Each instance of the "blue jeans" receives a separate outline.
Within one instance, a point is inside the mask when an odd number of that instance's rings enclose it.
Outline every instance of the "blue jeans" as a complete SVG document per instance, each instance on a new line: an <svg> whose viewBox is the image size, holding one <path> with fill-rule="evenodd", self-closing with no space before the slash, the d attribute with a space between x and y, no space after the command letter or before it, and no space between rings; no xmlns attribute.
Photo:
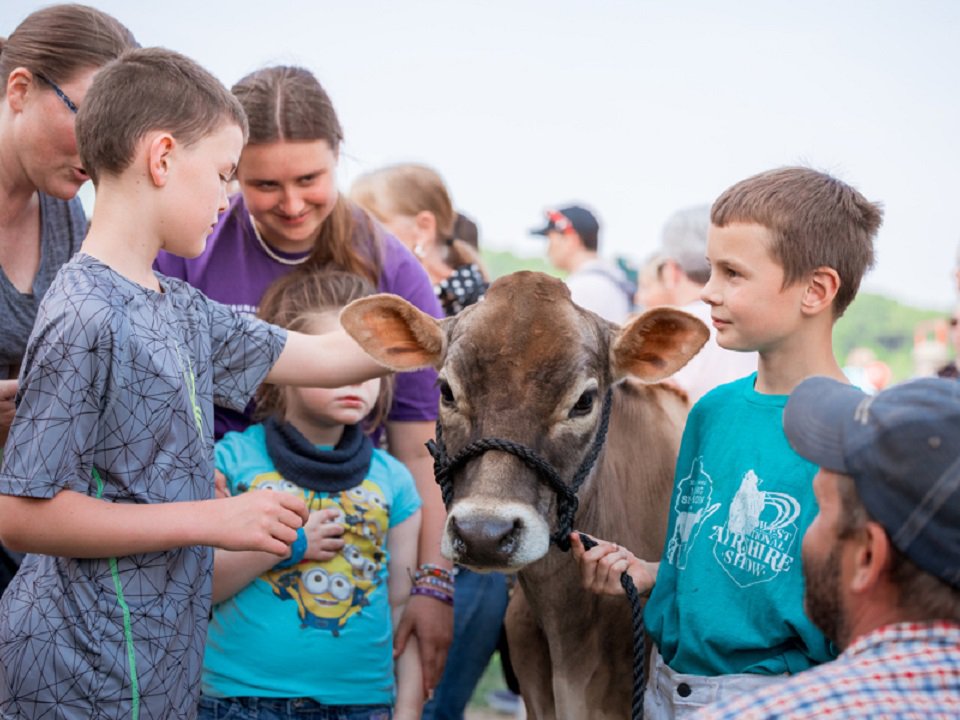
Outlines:
<svg viewBox="0 0 960 720"><path fill-rule="evenodd" d="M391 720L393 714L390 705L358 705L336 706L322 705L308 698L296 698L290 699L246 697L238 698L217 698L201 695L197 720Z"/></svg>
<svg viewBox="0 0 960 720"><path fill-rule="evenodd" d="M454 634L443 675L432 700L425 705L421 720L461 720L478 681L486 668L496 648L508 601L507 577L499 573L477 573L460 568L455 579Z"/></svg>

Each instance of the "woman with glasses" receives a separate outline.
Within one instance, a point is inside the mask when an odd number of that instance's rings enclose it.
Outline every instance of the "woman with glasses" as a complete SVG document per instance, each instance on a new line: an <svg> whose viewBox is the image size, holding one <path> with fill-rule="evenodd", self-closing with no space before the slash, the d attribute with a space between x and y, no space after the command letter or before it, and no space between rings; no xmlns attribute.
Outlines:
<svg viewBox="0 0 960 720"><path fill-rule="evenodd" d="M0 448L5 441L13 417L19 367L40 301L58 269L78 250L88 224L76 192L88 178L79 159L74 128L75 115L98 68L137 44L129 30L110 16L88 7L77 5L59 5L38 10L22 21L5 42L0 38L0 76L4 81L4 94L0 102L0 319ZM6 553L0 553L0 592L17 566Z"/></svg>

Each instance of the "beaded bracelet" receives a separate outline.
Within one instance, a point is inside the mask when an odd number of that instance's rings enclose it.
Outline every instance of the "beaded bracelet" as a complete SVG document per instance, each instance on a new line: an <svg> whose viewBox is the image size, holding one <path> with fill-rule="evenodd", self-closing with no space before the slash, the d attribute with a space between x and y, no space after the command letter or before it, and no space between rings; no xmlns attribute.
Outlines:
<svg viewBox="0 0 960 720"><path fill-rule="evenodd" d="M433 587L452 594L455 587L453 583L434 577L418 577L414 579L414 584L418 586Z"/></svg>
<svg viewBox="0 0 960 720"><path fill-rule="evenodd" d="M426 577L435 577L449 582L453 582L453 576L450 570L434 564L426 563L422 563L417 569L414 575L415 578Z"/></svg>
<svg viewBox="0 0 960 720"><path fill-rule="evenodd" d="M451 606L453 606L454 602L453 596L444 592L428 587L416 586L411 589L410 594L413 595L421 595L433 598Z"/></svg>
<svg viewBox="0 0 960 720"><path fill-rule="evenodd" d="M307 549L307 540L303 527L297 529L297 535L296 539L291 546L291 553L290 557L276 564L274 567L278 569L283 569L291 567L297 564L303 560Z"/></svg>
<svg viewBox="0 0 960 720"><path fill-rule="evenodd" d="M429 563L422 563L417 569L417 575L437 577L446 580L453 580L453 573L443 567Z"/></svg>

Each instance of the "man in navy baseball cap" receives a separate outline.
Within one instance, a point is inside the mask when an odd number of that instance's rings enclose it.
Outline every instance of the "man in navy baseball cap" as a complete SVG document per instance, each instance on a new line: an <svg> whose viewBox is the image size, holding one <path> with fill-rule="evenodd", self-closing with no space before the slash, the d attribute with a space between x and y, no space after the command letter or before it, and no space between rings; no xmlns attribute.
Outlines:
<svg viewBox="0 0 960 720"><path fill-rule="evenodd" d="M843 650L838 659L763 689L763 695L746 695L714 707L703 718L803 718L828 716L852 718L960 717L960 381L926 377L898 385L870 397L854 386L823 377L812 377L797 385L784 410L784 430L795 451L820 467L813 484L820 511L804 536L802 552L805 586L805 608L812 621Z"/></svg>
<svg viewBox="0 0 960 720"><path fill-rule="evenodd" d="M547 258L553 266L568 274L565 280L574 303L615 323L623 323L631 310L634 288L621 269L600 259L598 251L600 225L594 213L578 204L546 211L546 225L530 231L533 235L544 235L547 239Z"/></svg>

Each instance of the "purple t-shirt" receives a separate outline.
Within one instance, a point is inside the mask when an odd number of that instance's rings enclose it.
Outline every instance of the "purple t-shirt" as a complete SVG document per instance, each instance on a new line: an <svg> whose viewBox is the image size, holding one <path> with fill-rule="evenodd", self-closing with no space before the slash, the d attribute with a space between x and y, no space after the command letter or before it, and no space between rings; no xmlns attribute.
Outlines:
<svg viewBox="0 0 960 720"><path fill-rule="evenodd" d="M258 241L241 194L234 196L209 239L206 249L199 257L187 260L161 251L154 267L163 274L185 280L211 298L240 312L255 314L265 290L275 281L297 267L280 263L268 256ZM385 233L381 252L381 269L378 285L379 291L398 295L434 317L441 318L443 313L427 274L415 256L392 235ZM398 375L393 403L388 418L394 421L433 421L437 419L439 396L436 373L432 368ZM215 420L215 433L218 438L228 431L245 429L250 423L249 417L217 406ZM275 251L277 255L294 260L304 257Z"/></svg>

